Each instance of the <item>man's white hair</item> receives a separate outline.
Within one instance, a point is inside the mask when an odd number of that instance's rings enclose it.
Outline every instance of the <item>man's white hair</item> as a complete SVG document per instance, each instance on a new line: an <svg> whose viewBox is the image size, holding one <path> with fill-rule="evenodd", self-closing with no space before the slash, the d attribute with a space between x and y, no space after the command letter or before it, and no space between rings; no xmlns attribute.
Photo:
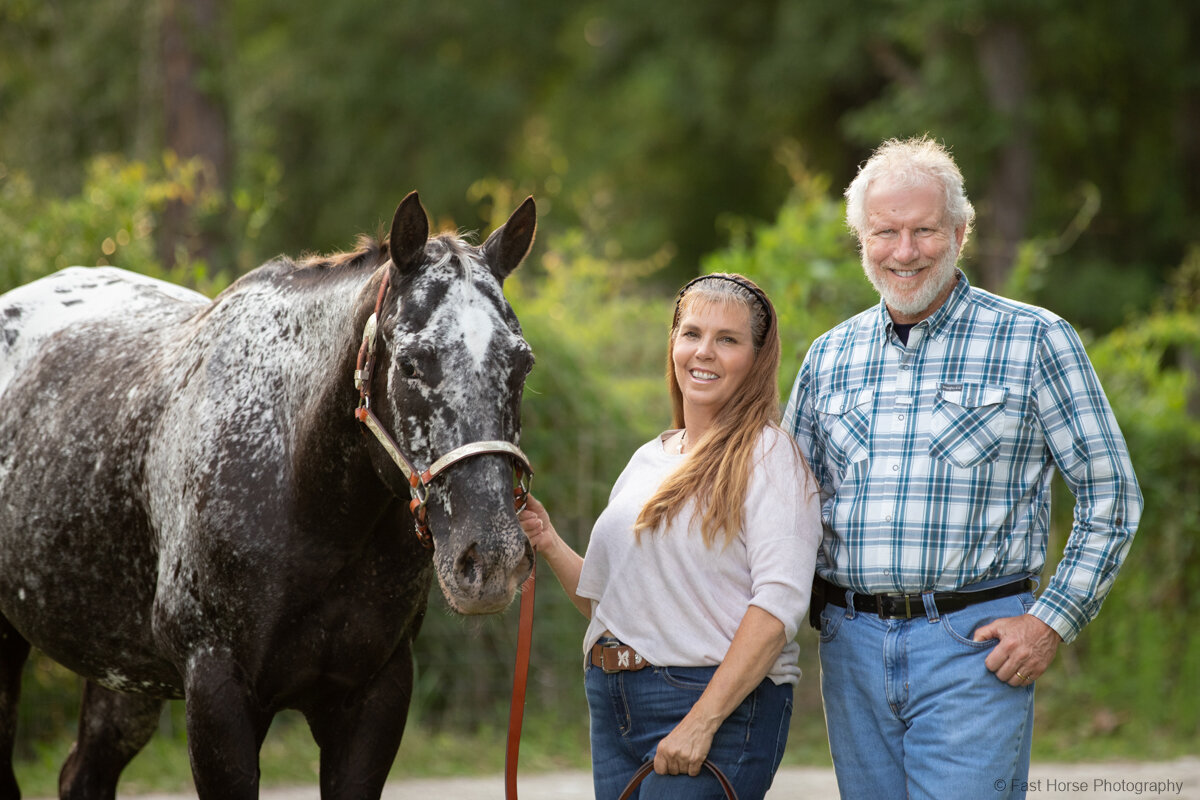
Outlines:
<svg viewBox="0 0 1200 800"><path fill-rule="evenodd" d="M871 184L886 179L890 185L900 188L914 188L935 180L944 188L946 213L953 228L965 227L962 245L964 247L973 225L975 210L965 194L963 177L946 147L925 135L902 140L893 138L883 142L863 165L845 192L847 222L861 240L867 231L868 223L866 216L865 199Z"/></svg>

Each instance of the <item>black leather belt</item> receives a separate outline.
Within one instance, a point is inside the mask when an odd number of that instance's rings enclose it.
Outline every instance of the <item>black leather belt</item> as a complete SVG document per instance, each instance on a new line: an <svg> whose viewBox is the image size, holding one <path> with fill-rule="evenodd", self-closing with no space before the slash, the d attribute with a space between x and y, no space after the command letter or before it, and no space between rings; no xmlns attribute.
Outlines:
<svg viewBox="0 0 1200 800"><path fill-rule="evenodd" d="M907 619L926 616L924 595L895 593L874 595L854 593L852 597L855 610L875 614L884 619ZM1032 591L1033 583L1026 578L984 590L969 592L933 592L933 602L940 615L960 610L978 603ZM816 581L823 584L825 602L839 607L846 608L846 590L817 576Z"/></svg>

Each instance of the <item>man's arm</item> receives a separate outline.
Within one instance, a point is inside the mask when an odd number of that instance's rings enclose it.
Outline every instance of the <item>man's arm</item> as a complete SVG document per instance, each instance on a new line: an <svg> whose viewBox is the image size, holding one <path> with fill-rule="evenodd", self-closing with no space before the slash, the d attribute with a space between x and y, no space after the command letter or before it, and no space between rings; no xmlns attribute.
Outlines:
<svg viewBox="0 0 1200 800"><path fill-rule="evenodd" d="M1070 642L1097 613L1129 549L1140 518L1143 501L1123 437L1096 374L1074 329L1061 319L1048 332L1040 346L1035 397L1039 420L1052 458L1076 499L1072 532L1056 572L1030 612L1019 617L1001 618L976 630L974 641L999 640L985 662L1000 680L1016 687L1035 680L1049 667L1061 642Z"/></svg>
<svg viewBox="0 0 1200 800"><path fill-rule="evenodd" d="M1099 610L1128 551L1140 519L1143 501L1125 442L1106 397L1078 336L1070 325L1061 320L1049 329L1039 348L1038 375L1034 393L1039 420L1054 462L1075 498L1074 521L1060 564L1030 613L1058 632L1064 642L1071 642Z"/></svg>

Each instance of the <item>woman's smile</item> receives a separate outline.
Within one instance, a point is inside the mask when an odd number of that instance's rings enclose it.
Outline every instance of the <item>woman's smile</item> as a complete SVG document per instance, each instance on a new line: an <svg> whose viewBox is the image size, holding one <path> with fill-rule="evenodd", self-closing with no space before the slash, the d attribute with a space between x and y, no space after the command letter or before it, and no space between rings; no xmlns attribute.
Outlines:
<svg viewBox="0 0 1200 800"><path fill-rule="evenodd" d="M731 305L715 302L699 302L688 308L680 322L673 345L672 354L676 380L682 393L685 419L689 425L699 424L702 429L714 418L742 385L754 361L754 353L749 312L743 304Z"/></svg>

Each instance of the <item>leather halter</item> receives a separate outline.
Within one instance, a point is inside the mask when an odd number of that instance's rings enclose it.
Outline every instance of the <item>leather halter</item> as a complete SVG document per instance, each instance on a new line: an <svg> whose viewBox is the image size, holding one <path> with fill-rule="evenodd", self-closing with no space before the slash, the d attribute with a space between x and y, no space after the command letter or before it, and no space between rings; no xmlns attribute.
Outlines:
<svg viewBox="0 0 1200 800"><path fill-rule="evenodd" d="M359 392L359 403L354 415L375 436L389 456L398 466L409 482L411 498L409 507L416 524L416 535L426 549L432 549L433 545L427 518L427 503L430 483L448 468L461 461L478 455L499 454L513 456L518 486L514 488L515 505L518 512L524 508L534 472L528 458L519 447L509 441L491 440L469 443L456 448L438 458L426 470L421 470L408 458L371 409L371 385L375 364L378 321L390 282L390 270L385 270L373 312L365 324L353 381Z"/></svg>

